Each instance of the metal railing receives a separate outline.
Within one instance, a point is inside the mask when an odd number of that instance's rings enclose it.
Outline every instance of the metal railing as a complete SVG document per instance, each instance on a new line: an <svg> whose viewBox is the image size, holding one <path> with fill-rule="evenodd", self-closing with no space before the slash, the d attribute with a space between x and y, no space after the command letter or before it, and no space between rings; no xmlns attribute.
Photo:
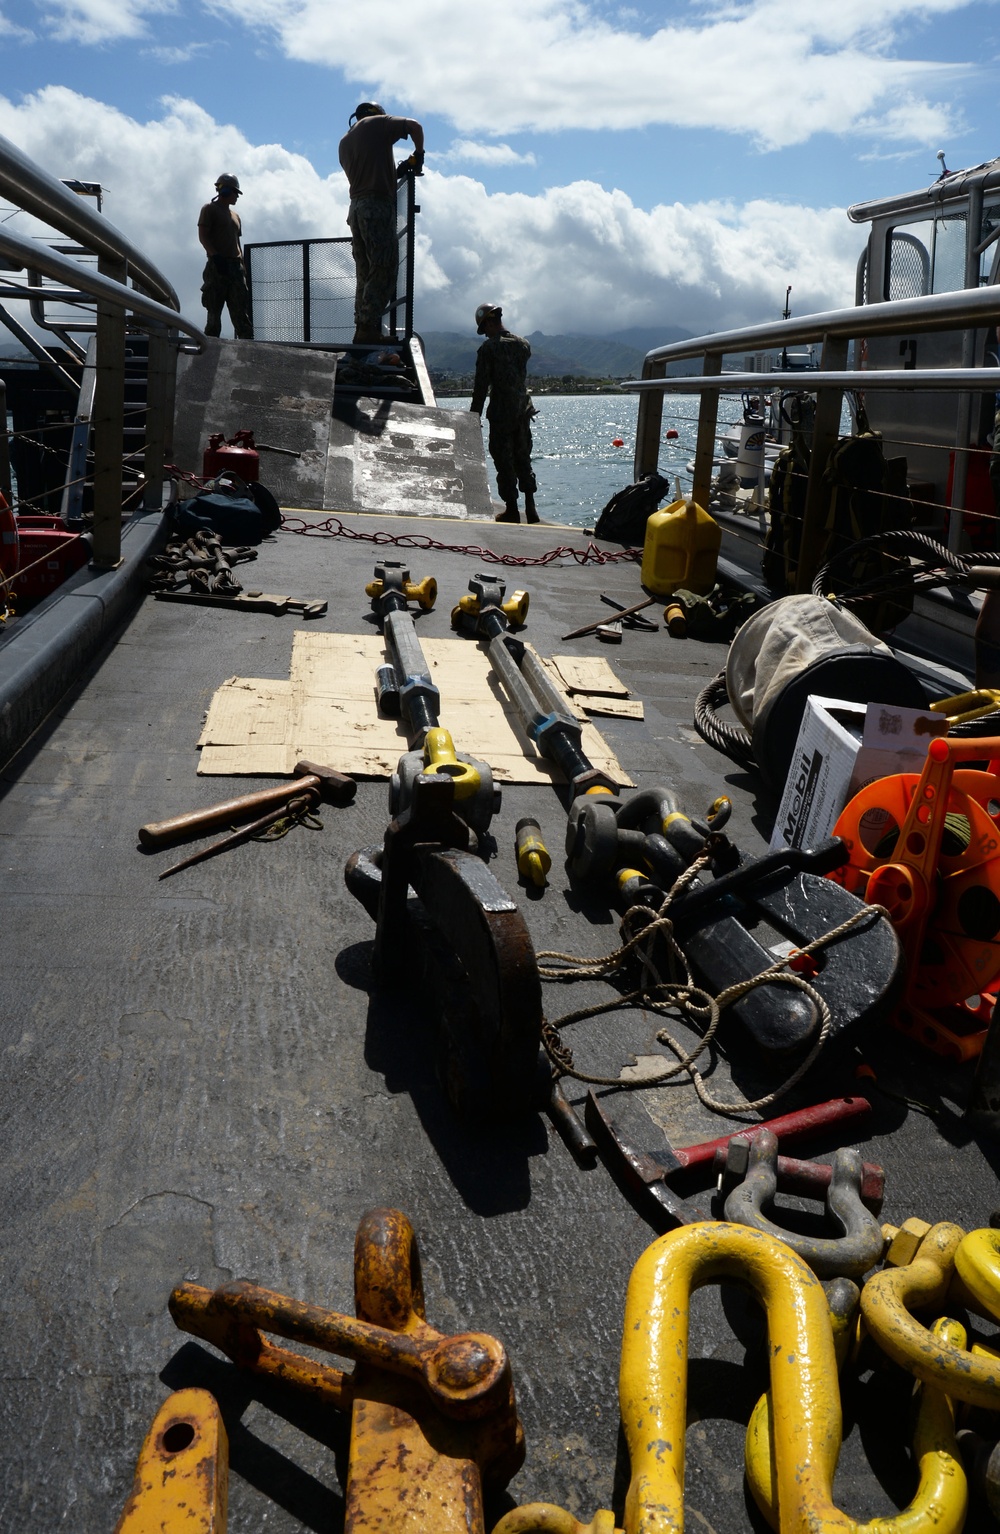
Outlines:
<svg viewBox="0 0 1000 1534"><path fill-rule="evenodd" d="M770 388L807 388L817 399L797 573L797 590L810 590L828 501L823 479L828 458L839 437L844 391L880 389L985 392L1000 390L1000 368L892 369L846 369L850 341L878 336L910 336L928 331L967 331L1000 323L1000 287L987 287L852 307L696 337L661 347L647 353L641 379L622 386L640 393L634 465L634 479L658 469L663 392L700 394L692 495L698 503L707 506L712 475L720 393L739 393ZM821 343L819 370L806 373L723 373L724 357L754 350ZM667 375L668 364L701 358L701 374ZM950 502L955 510L963 509L964 477L956 474ZM950 517L949 543L956 548L961 534L961 516Z"/></svg>
<svg viewBox="0 0 1000 1534"><path fill-rule="evenodd" d="M262 242L247 245L244 252L253 318L255 339L290 344L347 345L354 336L355 272L350 235L317 239ZM415 176L409 171L397 184L397 236L399 253L394 293L384 312L388 319L390 339L407 342L413 333L414 231L419 206L415 202Z"/></svg>
<svg viewBox="0 0 1000 1534"><path fill-rule="evenodd" d="M145 510L158 510L162 503L164 465L171 441L177 352L181 333L200 347L205 339L199 326L181 316L178 296L169 281L137 247L74 192L39 167L12 143L0 136L0 197L74 243L71 254L96 259L96 268L84 259L71 259L65 248L0 230L0 299L65 303L90 312L77 328L92 331L93 402L87 425L93 434L93 566L113 569L121 558L122 484L126 328L143 331L149 336L145 443L141 451ZM0 303L0 321L68 387L78 391L77 380ZM24 284L10 275L24 271Z"/></svg>

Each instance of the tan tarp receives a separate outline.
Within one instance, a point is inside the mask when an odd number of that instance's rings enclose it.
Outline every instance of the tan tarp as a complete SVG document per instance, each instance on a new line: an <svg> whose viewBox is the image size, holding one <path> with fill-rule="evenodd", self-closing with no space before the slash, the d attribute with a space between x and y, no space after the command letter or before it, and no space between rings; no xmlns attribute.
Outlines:
<svg viewBox="0 0 1000 1534"><path fill-rule="evenodd" d="M374 674L386 658L380 636L296 631L288 680L232 678L215 693L200 740L199 773L213 775L290 774L298 759L307 758L358 776L389 777L408 744L400 722L378 717L375 705ZM499 781L527 783L562 777L542 759L522 731L492 673L485 652L467 640L422 640L425 658L442 696L442 723L450 730L457 749L487 760ZM595 767L603 769L624 787L634 786L604 739L590 723L583 722L582 748ZM570 710L579 716L581 699Z"/></svg>

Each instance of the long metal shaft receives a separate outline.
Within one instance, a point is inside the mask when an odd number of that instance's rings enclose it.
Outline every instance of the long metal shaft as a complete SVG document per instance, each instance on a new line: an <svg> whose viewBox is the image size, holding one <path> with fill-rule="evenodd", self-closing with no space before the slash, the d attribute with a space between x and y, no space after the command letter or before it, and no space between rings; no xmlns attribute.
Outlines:
<svg viewBox="0 0 1000 1534"><path fill-rule="evenodd" d="M271 811L257 820L200 850L158 875L161 880L177 872L208 859L228 849L251 839L258 833L286 815L296 816L307 810L315 809L320 797L312 790L292 798L284 805Z"/></svg>

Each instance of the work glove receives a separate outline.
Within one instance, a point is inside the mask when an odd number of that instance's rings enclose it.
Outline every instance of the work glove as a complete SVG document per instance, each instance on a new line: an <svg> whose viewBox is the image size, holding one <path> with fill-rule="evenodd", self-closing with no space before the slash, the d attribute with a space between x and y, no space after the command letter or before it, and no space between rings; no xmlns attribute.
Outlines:
<svg viewBox="0 0 1000 1534"><path fill-rule="evenodd" d="M422 175L423 171L424 157L424 151L414 151L410 156L396 167L397 178L411 172L415 175Z"/></svg>

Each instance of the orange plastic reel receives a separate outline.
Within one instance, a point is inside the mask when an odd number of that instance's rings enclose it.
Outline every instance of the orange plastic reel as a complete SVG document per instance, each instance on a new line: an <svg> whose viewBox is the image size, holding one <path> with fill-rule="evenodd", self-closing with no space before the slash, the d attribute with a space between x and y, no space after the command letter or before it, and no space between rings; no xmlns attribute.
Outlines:
<svg viewBox="0 0 1000 1534"><path fill-rule="evenodd" d="M868 902L887 907L906 956L909 974L905 1004L922 1010L959 1006L990 991L1000 972L1000 778L990 771L954 770L955 760L994 757L984 742L949 742L940 737L930 743L927 765L921 775L896 775L869 784L847 804L833 831L849 848L849 862L830 876Z"/></svg>

